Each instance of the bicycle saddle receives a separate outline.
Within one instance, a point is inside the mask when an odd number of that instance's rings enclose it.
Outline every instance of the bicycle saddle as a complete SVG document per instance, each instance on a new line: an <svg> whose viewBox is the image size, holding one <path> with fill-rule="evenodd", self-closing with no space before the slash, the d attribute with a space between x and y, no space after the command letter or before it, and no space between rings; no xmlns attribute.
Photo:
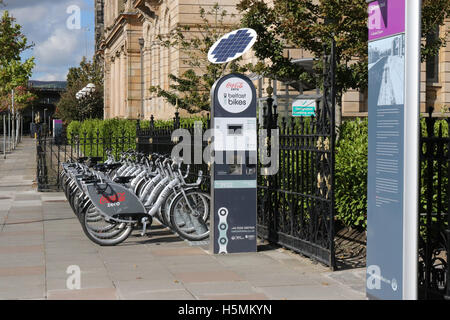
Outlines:
<svg viewBox="0 0 450 320"><path fill-rule="evenodd" d="M89 167L93 167L93 166L97 165L98 162L103 160L102 157L89 157L88 160L88 165Z"/></svg>
<svg viewBox="0 0 450 320"><path fill-rule="evenodd" d="M96 164L94 167L94 169L102 172L106 172L106 171L118 168L123 165L120 163L107 164L101 163L103 164Z"/></svg>
<svg viewBox="0 0 450 320"><path fill-rule="evenodd" d="M114 179L114 182L121 184L125 184L129 182L136 177L134 176L119 176Z"/></svg>

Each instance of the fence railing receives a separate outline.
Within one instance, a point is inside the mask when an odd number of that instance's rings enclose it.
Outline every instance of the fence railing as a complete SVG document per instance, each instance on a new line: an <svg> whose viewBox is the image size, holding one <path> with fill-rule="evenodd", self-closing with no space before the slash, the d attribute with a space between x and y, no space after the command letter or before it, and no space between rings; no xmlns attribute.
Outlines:
<svg viewBox="0 0 450 320"><path fill-rule="evenodd" d="M149 126L148 128L141 128L139 120L137 126L136 138L137 146L136 145L137 151L148 154L155 153L171 155L173 148L179 141L172 138L172 135L175 130L180 129L186 130L191 138L190 145L190 154L193 155L197 151L196 148L201 148L201 153L208 145L208 141L201 140L201 146L195 143L194 142L195 136L199 134L202 138L205 131L210 128L210 120L185 123L181 123L179 115L177 111L174 116L172 123L166 123L162 126L156 126L153 115L151 116ZM190 161L189 180L195 180L201 171L204 178L204 182L201 187L204 191L209 192L210 190L210 166L202 161L202 163L194 163L194 161ZM186 161L185 156L182 152L178 155Z"/></svg>
<svg viewBox="0 0 450 320"><path fill-rule="evenodd" d="M273 106L273 98L268 98L264 110L263 123L259 124L260 129L266 129L270 140L270 129L278 130L279 134L279 165L278 173L272 176L262 176L258 170L258 236L306 255L334 268L335 264L334 249L334 195L332 186L334 177L334 148L332 140L334 126L330 116L331 111L324 105L318 110L316 117L305 119L290 118L288 124L286 119L278 119L277 106ZM191 156L199 146L194 143L195 135L203 135L204 131L210 128L210 121L204 121L201 125L191 124L181 124L177 113L172 123L157 127L152 116L148 128L137 127L137 150L149 154L153 152L169 155L178 141L172 140L172 133L177 129L186 129L190 136ZM202 164L191 164L193 178L197 177L200 169L206 177L203 187L205 191L210 191L210 172L208 164L202 162ZM209 143L202 139L201 153Z"/></svg>
<svg viewBox="0 0 450 320"><path fill-rule="evenodd" d="M450 238L450 187L449 183L450 177L450 143L449 130L450 118L432 118L433 109L429 108L429 115L422 120L422 127L420 139L420 155L421 175L419 193L420 197L419 214L419 297L423 299L450 299L450 267L449 260Z"/></svg>
<svg viewBox="0 0 450 320"><path fill-rule="evenodd" d="M123 131L121 135L102 136L99 131L93 134L89 134L85 132L76 134L70 137L66 137L65 134L56 138L51 137L45 131L40 131L38 135L37 144L37 173L38 191L55 191L60 190L60 183L61 163L69 161L75 160L81 157L93 157L101 159L106 159L106 150L110 150L115 157L119 158L121 153L130 149L135 150L136 146L136 136L124 133Z"/></svg>

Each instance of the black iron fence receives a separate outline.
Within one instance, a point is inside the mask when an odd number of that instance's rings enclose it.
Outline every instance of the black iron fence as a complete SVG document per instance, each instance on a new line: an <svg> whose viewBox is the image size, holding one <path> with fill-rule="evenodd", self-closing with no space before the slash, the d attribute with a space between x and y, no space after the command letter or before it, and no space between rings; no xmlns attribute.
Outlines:
<svg viewBox="0 0 450 320"><path fill-rule="evenodd" d="M335 206L334 190L335 144L335 110L334 71L335 65L333 44L330 55L324 55L324 86L322 98L316 101L317 108L313 117L298 117L283 118L279 121L276 106L272 106L273 100L269 97L264 113L263 129L268 129L268 144L270 145L270 129L276 129L279 134L278 148L279 168L276 175L258 177L258 235L264 238L315 259L335 269L336 265L334 240L335 236L335 224L334 220Z"/></svg>
<svg viewBox="0 0 450 320"><path fill-rule="evenodd" d="M204 140L203 136L206 130L210 129L210 120L193 122L181 123L178 111L176 112L172 122L161 125L156 125L153 115L151 116L149 126L142 129L138 120L136 135L137 147L137 151L149 154L156 153L170 156L175 145L179 143L183 143L182 138L180 140L176 135L172 136L175 130L179 129L183 130L190 139L187 143L190 149L189 155L183 154L182 150L177 156L181 157L185 163L189 164L189 170L188 181L195 181L201 173L204 183L200 186L205 192L210 192L210 166L202 161L201 164L195 162L193 158L197 147L202 152L208 145L208 141ZM194 142L196 135L201 143L200 145ZM182 170L188 170L187 165L184 164Z"/></svg>
<svg viewBox="0 0 450 320"><path fill-rule="evenodd" d="M279 171L273 176L258 175L258 236L311 257L331 267L335 267L334 250L334 193L333 189L334 171L334 127L331 115L331 105L322 103L315 116L307 119L301 118L282 119L278 121L277 107L273 105L273 99L269 98L264 109L264 123L260 124L260 129L266 129L270 141L272 129L278 130L279 134L278 144L279 148ZM173 147L181 141L172 139L172 133L177 129L185 129L190 136L191 157L199 146L193 142L195 134L203 135L204 131L210 128L210 120L199 124L181 124L177 113L172 123L157 127L152 116L149 128L137 128L137 151L149 153L171 154ZM206 191L210 191L210 174L208 164L191 164L191 171L194 178L198 175L200 169L207 178L203 186ZM201 152L209 144L202 140Z"/></svg>
<svg viewBox="0 0 450 320"><path fill-rule="evenodd" d="M429 116L422 120L422 127L420 141L420 153L421 175L419 192L420 198L419 210L420 214L419 223L419 295L420 299L450 299L450 286L449 282L450 276L449 251L450 245L450 216L449 212L450 190L449 180L450 176L450 145L449 130L450 118L438 118L432 117L433 108L429 108Z"/></svg>
<svg viewBox="0 0 450 320"><path fill-rule="evenodd" d="M277 122L276 105L270 113L272 100L268 99L268 111L264 115L266 127L279 129L279 170L275 176L258 176L258 232L259 236L311 257L333 268L335 267L334 234L334 133L331 117L325 108L318 109L315 117L309 118L289 119L283 118L280 123Z"/></svg>
<svg viewBox="0 0 450 320"><path fill-rule="evenodd" d="M118 159L120 154L128 150L135 150L136 146L136 135L127 134L124 130L121 135L112 135L104 136L98 131L94 133L83 132L67 137L64 131L61 136L55 138L49 136L47 130L38 130L37 141L37 173L38 191L56 191L60 190L60 183L61 163L71 160L75 160L81 157L92 157L101 160L106 159L107 149Z"/></svg>

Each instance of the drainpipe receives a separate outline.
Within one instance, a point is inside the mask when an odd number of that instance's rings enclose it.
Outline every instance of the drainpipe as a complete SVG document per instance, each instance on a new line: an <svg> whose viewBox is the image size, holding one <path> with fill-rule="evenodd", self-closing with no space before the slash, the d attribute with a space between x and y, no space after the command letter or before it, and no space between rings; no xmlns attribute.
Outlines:
<svg viewBox="0 0 450 320"><path fill-rule="evenodd" d="M144 40L143 38L139 38L140 52L140 61L141 67L140 65L141 71L140 73L141 77L141 106L140 119L144 119L144 79L143 56Z"/></svg>

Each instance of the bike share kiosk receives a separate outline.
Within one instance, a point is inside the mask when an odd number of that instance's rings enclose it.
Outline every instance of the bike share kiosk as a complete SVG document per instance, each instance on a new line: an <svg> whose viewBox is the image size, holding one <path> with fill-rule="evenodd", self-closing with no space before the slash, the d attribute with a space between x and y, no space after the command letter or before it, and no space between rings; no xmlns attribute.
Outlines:
<svg viewBox="0 0 450 320"><path fill-rule="evenodd" d="M212 209L211 216L211 250L216 254L247 252L256 252L257 176L257 150L256 91L252 81L243 75L234 73L225 76L216 81L211 91L211 115L214 138L213 146L214 150L214 161L211 174ZM225 63L237 58L250 48L256 40L256 32L251 29L240 29L227 34L217 41L210 50L208 57L211 62L218 63Z"/></svg>

